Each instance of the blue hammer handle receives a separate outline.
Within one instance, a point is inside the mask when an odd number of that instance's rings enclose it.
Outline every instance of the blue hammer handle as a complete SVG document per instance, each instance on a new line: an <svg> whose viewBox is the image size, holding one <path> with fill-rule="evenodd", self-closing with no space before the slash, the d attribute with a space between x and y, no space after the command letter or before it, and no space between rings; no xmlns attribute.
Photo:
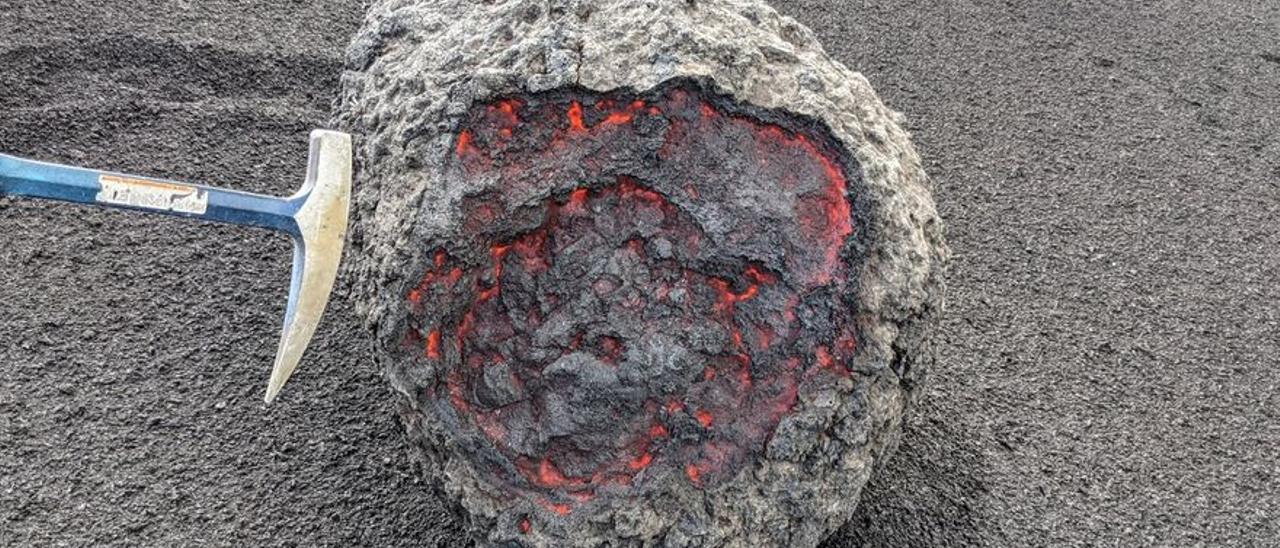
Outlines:
<svg viewBox="0 0 1280 548"><path fill-rule="evenodd" d="M162 180L33 161L0 154L0 195L24 196L199 219L236 225L259 227L286 233L296 238L301 236L295 217L306 196L279 198ZM151 199L130 198L128 194L147 194Z"/></svg>

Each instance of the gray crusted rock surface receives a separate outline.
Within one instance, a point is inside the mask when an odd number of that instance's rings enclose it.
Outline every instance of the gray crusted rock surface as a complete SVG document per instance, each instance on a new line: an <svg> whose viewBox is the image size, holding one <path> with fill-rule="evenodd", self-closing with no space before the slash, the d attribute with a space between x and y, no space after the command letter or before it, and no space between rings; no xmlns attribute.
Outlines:
<svg viewBox="0 0 1280 548"><path fill-rule="evenodd" d="M871 472L896 448L902 419L933 358L928 336L943 302L942 274L948 254L921 164L895 114L883 105L864 77L831 60L807 29L756 0L534 1L479 2L387 0L374 5L350 50L343 88L342 123L359 136L359 175L353 241L360 311L372 330L390 382L401 398L401 415L425 468L466 511L475 537L494 544L512 541L532 545L814 545L848 519ZM710 93L762 112L781 112L818 123L850 155L859 205L856 271L840 300L859 329L857 353L841 365L853 373L837 382L804 384L794 405L750 461L716 484L693 490L670 477L634 496L606 494L573 512L552 512L485 479L474 437L459 435L458 418L432 402L447 397L427 394L443 372L427 361L410 358L402 349L411 314L406 300L438 246L464 250L458 260L472 264L462 209L469 198L501 188L498 179L459 185L454 174L460 129L475 107L507 97L570 89L584 92L647 91L686 78ZM546 375L615 387L627 379L580 355L572 354L551 365ZM523 397L520 387L486 370L478 398L499 404ZM544 201L567 186L516 197L508 212ZM692 220L712 234L718 217L710 213ZM547 420L568 430L585 427L558 415ZM665 243L653 243L651 254L671 253ZM654 347L685 351L670 341Z"/></svg>

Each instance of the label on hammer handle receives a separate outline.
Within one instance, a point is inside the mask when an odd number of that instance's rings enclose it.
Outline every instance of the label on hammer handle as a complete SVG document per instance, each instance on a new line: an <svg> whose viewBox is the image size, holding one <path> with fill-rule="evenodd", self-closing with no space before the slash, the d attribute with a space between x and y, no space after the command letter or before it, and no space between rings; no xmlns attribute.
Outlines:
<svg viewBox="0 0 1280 548"><path fill-rule="evenodd" d="M101 189L96 198L99 203L189 214L202 215L207 212L209 197L207 191L191 186L173 183L167 183L136 179L112 175L99 175Z"/></svg>

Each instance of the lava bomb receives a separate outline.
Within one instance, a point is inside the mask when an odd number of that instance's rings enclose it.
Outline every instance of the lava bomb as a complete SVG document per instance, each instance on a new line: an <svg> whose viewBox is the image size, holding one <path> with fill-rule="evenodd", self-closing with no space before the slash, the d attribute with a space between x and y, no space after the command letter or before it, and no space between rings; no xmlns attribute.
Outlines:
<svg viewBox="0 0 1280 548"><path fill-rule="evenodd" d="M350 50L339 123L360 136L353 252L360 312L374 333L376 353L398 398L401 418L425 472L466 516L469 529L481 544L543 546L652 545L815 545L848 519L868 478L897 445L901 422L933 358L929 337L942 303L942 272L948 255L920 162L897 120L861 76L829 59L807 29L754 0L423 2L387 0L374 5Z"/></svg>

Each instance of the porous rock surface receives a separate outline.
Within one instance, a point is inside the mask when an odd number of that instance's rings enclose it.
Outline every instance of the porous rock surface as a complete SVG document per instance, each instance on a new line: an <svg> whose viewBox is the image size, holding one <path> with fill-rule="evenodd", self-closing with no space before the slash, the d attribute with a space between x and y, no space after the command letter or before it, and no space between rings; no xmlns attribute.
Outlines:
<svg viewBox="0 0 1280 548"><path fill-rule="evenodd" d="M942 273L948 254L921 163L895 113L884 107L864 77L831 60L807 29L756 0L534 1L489 2L385 0L374 5L350 50L340 112L341 124L358 135L358 185L352 245L360 311L372 331L390 383L399 395L402 418L429 477L438 479L446 495L467 511L472 532L484 543L538 545L815 545L848 519L870 474L896 448L903 416L934 358L928 337L943 301ZM406 300L441 245L467 249L462 203L480 191L500 188L500 180L488 180L489 189L450 183L461 126L476 106L506 97L569 89L603 93L622 89L641 93L684 78L738 103L817 121L848 154L859 208L854 211L856 231L843 252L858 269L837 300L857 322L857 352L839 365L852 373L835 381L801 388L795 403L756 458L722 481L699 488L663 487L632 497L613 497L565 514L508 495L501 486L490 485L456 426L433 405L436 367L404 350L411 306ZM563 189L546 188L544 195L524 197L529 203L545 200Z"/></svg>

